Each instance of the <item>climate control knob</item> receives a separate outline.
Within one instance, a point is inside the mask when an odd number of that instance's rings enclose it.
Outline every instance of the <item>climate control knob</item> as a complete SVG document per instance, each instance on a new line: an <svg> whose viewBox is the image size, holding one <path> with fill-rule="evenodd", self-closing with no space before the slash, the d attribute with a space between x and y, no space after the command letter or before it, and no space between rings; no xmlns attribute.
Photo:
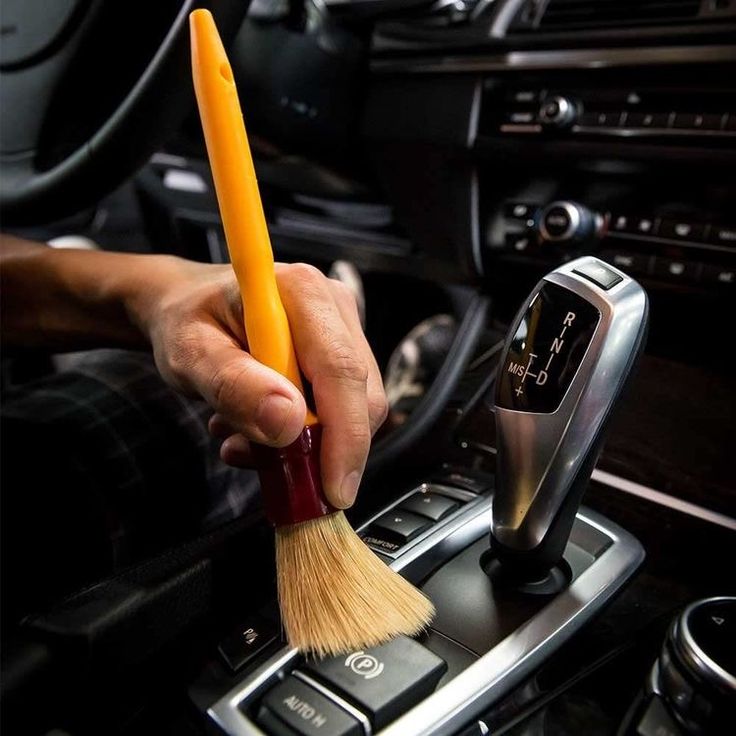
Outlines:
<svg viewBox="0 0 736 736"><path fill-rule="evenodd" d="M568 98L560 96L552 96L543 100L539 111L539 119L543 125L555 128L564 128L572 124L576 117L576 107L574 102Z"/></svg>
<svg viewBox="0 0 736 736"><path fill-rule="evenodd" d="M541 241L551 243L579 243L593 240L601 233L603 226L603 218L579 203L568 201L555 201L542 208L537 214L535 226Z"/></svg>

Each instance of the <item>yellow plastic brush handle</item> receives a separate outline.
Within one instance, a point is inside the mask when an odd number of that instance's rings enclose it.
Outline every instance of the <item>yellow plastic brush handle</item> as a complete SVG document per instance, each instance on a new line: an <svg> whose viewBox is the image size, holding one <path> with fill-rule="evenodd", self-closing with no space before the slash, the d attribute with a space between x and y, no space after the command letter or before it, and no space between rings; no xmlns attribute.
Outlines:
<svg viewBox="0 0 736 736"><path fill-rule="evenodd" d="M260 362L272 368L287 378L303 393L303 387L286 314L279 294L275 277L273 254L240 105L231 67L211 13L200 8L190 14L193 79L197 101L231 262L238 281L244 309L245 327L250 353ZM317 422L316 417L308 413L307 424Z"/></svg>

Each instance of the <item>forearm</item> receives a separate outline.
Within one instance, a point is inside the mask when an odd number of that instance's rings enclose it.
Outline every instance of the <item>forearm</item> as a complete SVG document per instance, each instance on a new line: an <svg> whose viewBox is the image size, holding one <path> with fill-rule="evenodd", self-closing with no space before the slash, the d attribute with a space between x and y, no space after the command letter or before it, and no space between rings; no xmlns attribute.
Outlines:
<svg viewBox="0 0 736 736"><path fill-rule="evenodd" d="M0 297L2 301L2 340L4 347L45 348L55 350L71 350L102 346L146 347L149 340L138 319L138 307L148 298L177 259L165 257L53 248L3 235L0 239Z"/></svg>

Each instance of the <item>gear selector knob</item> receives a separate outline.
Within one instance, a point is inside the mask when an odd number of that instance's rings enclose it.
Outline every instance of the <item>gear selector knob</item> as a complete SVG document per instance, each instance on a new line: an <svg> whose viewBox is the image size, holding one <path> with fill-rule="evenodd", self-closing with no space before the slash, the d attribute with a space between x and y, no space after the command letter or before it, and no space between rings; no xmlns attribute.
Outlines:
<svg viewBox="0 0 736 736"><path fill-rule="evenodd" d="M495 410L497 445L497 472L491 532L491 548L503 566L528 577L544 573L561 560L580 501L595 465L610 415L642 349L648 321L648 296L637 282L601 260L587 256L565 264L543 277L518 313L505 344L496 385Z"/></svg>

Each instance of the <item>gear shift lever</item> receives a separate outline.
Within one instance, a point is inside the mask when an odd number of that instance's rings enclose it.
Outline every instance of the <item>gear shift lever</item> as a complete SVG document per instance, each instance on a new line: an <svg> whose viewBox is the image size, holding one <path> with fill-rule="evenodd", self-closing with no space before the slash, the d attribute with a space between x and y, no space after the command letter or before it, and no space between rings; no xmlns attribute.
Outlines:
<svg viewBox="0 0 736 736"><path fill-rule="evenodd" d="M490 547L504 568L525 578L544 576L561 558L580 502L598 456L610 415L642 349L649 315L646 293L636 281L594 257L583 257L557 268L542 279L517 315L505 344L496 388L495 405L497 444L497 473Z"/></svg>

